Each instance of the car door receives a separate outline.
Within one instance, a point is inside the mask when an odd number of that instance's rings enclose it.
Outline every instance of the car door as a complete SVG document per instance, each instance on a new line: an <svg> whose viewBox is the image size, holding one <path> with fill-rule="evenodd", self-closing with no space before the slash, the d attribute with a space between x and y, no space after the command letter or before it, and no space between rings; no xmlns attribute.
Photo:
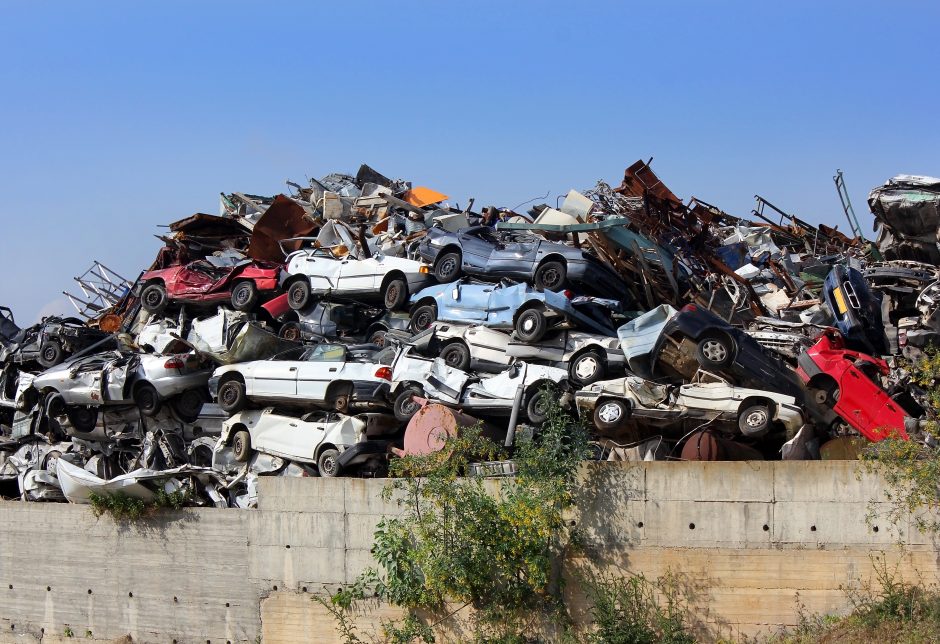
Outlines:
<svg viewBox="0 0 940 644"><path fill-rule="evenodd" d="M462 264L465 271L472 273L478 273L485 272L491 254L495 248L495 233L490 229L482 226L465 229L457 234L462 252Z"/></svg>
<svg viewBox="0 0 940 644"><path fill-rule="evenodd" d="M487 273L495 276L523 280L531 278L539 244L532 241L508 241L504 242L500 239L496 243L487 263Z"/></svg>
<svg viewBox="0 0 940 644"><path fill-rule="evenodd" d="M504 365L508 365L512 359L506 348L510 345L510 338L507 333L481 326L475 326L465 330L464 339L470 349L471 353L477 360Z"/></svg>
<svg viewBox="0 0 940 644"><path fill-rule="evenodd" d="M383 267L378 259L371 257L362 260L346 257L339 261L339 281L338 291L345 294L354 293L374 293L381 284L383 274Z"/></svg>
<svg viewBox="0 0 940 644"><path fill-rule="evenodd" d="M224 281L231 269L224 270L212 267L205 261L191 262L179 270L174 281L167 284L167 289L170 296L187 296L203 294L211 292L217 283Z"/></svg>
<svg viewBox="0 0 940 644"><path fill-rule="evenodd" d="M319 292L338 290L341 264L339 260L331 256L328 252L313 248L297 258L296 262L292 262L294 267L291 272L300 272L308 277L312 290Z"/></svg>
<svg viewBox="0 0 940 644"><path fill-rule="evenodd" d="M470 321L481 322L486 320L488 305L491 293L497 285L466 284L460 281L452 283L452 287L443 292L443 305L439 315L440 318L455 321Z"/></svg>
<svg viewBox="0 0 940 644"><path fill-rule="evenodd" d="M291 401L297 396L297 374L304 355L309 350L302 347L297 347L281 353L267 360L255 362L246 378L247 393L251 396L272 401L284 400Z"/></svg>
<svg viewBox="0 0 940 644"><path fill-rule="evenodd" d="M872 440L879 440L887 434L878 430L888 428L903 430L906 415L899 405L892 400L882 388L854 366L848 366L842 375L839 385L839 398L833 410L855 428Z"/></svg>
<svg viewBox="0 0 940 644"><path fill-rule="evenodd" d="M315 450L321 441L326 429L325 417L321 415L303 420L287 416L266 413L252 431L252 442L257 450L300 461L314 463Z"/></svg>
<svg viewBox="0 0 940 644"><path fill-rule="evenodd" d="M319 404L325 401L327 388L332 381L341 379L346 369L346 347L341 344L328 344L324 343L316 346L309 350L302 362L298 364L296 390L297 399L310 401Z"/></svg>

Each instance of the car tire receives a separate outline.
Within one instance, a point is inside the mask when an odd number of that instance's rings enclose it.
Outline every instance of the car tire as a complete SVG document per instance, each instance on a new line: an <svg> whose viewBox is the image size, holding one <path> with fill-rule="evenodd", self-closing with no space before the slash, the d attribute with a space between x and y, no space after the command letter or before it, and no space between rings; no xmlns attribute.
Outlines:
<svg viewBox="0 0 940 644"><path fill-rule="evenodd" d="M417 307L411 317L410 325L413 333L419 333L429 328L436 319L437 315L436 306L432 304L428 304Z"/></svg>
<svg viewBox="0 0 940 644"><path fill-rule="evenodd" d="M60 343L56 340L47 340L41 344L38 356L36 360L39 365L47 369L58 365L62 360L64 356L64 352Z"/></svg>
<svg viewBox="0 0 940 644"><path fill-rule="evenodd" d="M168 297L166 289L162 284L154 283L145 287L142 291L140 297L141 306L150 313L155 314L162 313L166 308L168 304Z"/></svg>
<svg viewBox="0 0 940 644"><path fill-rule="evenodd" d="M566 267L562 262L554 261L548 261L539 266L534 277L534 283L537 289L544 291L559 291L564 289L567 280L566 273Z"/></svg>
<svg viewBox="0 0 940 644"><path fill-rule="evenodd" d="M342 468L339 464L339 450L330 448L323 451L317 459L317 466L321 477L337 477L340 473Z"/></svg>
<svg viewBox="0 0 940 644"><path fill-rule="evenodd" d="M710 368L719 369L726 367L731 363L734 357L734 351L732 343L727 337L721 336L708 336L699 341L696 353L699 364L706 369Z"/></svg>
<svg viewBox="0 0 940 644"><path fill-rule="evenodd" d="M159 394L152 384L145 382L140 382L134 389L133 398L142 415L149 417L157 416L162 406Z"/></svg>
<svg viewBox="0 0 940 644"><path fill-rule="evenodd" d="M172 408L178 418L185 423L193 423L198 419L204 404L205 400L201 392L196 389L191 389L183 392L173 398L170 402Z"/></svg>
<svg viewBox="0 0 940 644"><path fill-rule="evenodd" d="M470 349L462 342L456 341L448 344L440 351L439 356L449 366L460 370L465 371L469 368L471 360Z"/></svg>
<svg viewBox="0 0 940 644"><path fill-rule="evenodd" d="M282 339L294 342L302 342L302 330L299 323L295 322L288 322L283 324L278 334Z"/></svg>
<svg viewBox="0 0 940 644"><path fill-rule="evenodd" d="M235 433L232 439L231 443L233 450L234 459L238 462L247 462L250 458L252 453L251 440L249 432L242 430Z"/></svg>
<svg viewBox="0 0 940 644"><path fill-rule="evenodd" d="M247 312L251 312L255 307L259 300L259 294L256 286L253 281L244 280L237 283L232 290L231 295L231 303L233 308L238 311Z"/></svg>
<svg viewBox="0 0 940 644"><path fill-rule="evenodd" d="M388 280L383 289L383 304L387 310L393 311L402 307L408 299L408 292L407 283L404 278L396 277Z"/></svg>
<svg viewBox="0 0 940 644"><path fill-rule="evenodd" d="M606 374L606 370L603 358L598 352L591 350L580 354L569 364L569 377L573 381L581 386L585 386L603 379Z"/></svg>
<svg viewBox="0 0 940 644"><path fill-rule="evenodd" d="M529 396L526 402L525 409L526 416L531 424L536 425L542 425L548 418L548 410L553 398L551 391L542 386L538 386Z"/></svg>
<svg viewBox="0 0 940 644"><path fill-rule="evenodd" d="M237 379L232 378L223 382L219 387L217 397L219 407L228 414L233 414L241 410L245 407L247 397L244 383Z"/></svg>
<svg viewBox="0 0 940 644"><path fill-rule="evenodd" d="M422 396L423 392L419 389L412 387L404 390L397 396L393 404L393 413L396 419L402 423L408 423L420 408L420 405L412 400L412 396Z"/></svg>
<svg viewBox="0 0 940 644"><path fill-rule="evenodd" d="M75 430L79 432L86 433L93 431L97 425L98 415L98 409L90 407L71 407L66 409L66 415L70 423Z"/></svg>
<svg viewBox="0 0 940 644"><path fill-rule="evenodd" d="M596 404L593 415L594 424L599 430L606 431L617 430L623 427L630 414L629 404L624 401L615 399L608 399L599 402Z"/></svg>
<svg viewBox="0 0 940 644"><path fill-rule="evenodd" d="M544 337L547 329L547 322L543 313L537 309L528 309L519 315L516 321L515 328L517 334L522 341L530 344L538 342Z"/></svg>
<svg viewBox="0 0 940 644"><path fill-rule="evenodd" d="M440 283L447 283L452 282L459 278L461 273L461 255L456 252L447 252L440 256L437 260L434 267L434 273L436 280Z"/></svg>
<svg viewBox="0 0 940 644"><path fill-rule="evenodd" d="M738 419L739 430L746 436L751 437L760 437L766 434L770 427L771 423L771 412L769 407L765 404L758 404L750 405L741 412Z"/></svg>
<svg viewBox="0 0 940 644"><path fill-rule="evenodd" d="M380 347L384 347L385 345L387 330L383 329L377 329L368 335L366 342L369 344L374 344Z"/></svg>
<svg viewBox="0 0 940 644"><path fill-rule="evenodd" d="M311 298L311 290L309 281L305 277L292 283L288 289L288 304L291 309L296 310L303 310L310 304Z"/></svg>

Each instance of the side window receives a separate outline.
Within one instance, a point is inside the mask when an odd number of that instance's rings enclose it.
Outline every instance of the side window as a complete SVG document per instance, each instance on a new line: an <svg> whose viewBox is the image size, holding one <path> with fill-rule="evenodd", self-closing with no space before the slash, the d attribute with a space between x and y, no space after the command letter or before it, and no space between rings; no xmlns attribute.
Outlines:
<svg viewBox="0 0 940 644"><path fill-rule="evenodd" d="M344 345L332 344L320 344L310 350L305 359L308 361L321 361L340 362L345 361L346 349Z"/></svg>

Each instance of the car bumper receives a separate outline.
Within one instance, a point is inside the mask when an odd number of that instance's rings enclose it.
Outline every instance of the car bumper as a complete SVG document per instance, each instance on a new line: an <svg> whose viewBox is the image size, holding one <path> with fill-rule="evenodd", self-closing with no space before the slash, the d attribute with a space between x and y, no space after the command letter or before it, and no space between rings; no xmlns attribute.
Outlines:
<svg viewBox="0 0 940 644"><path fill-rule="evenodd" d="M148 380L155 388L160 396L165 399L183 392L190 389L204 387L210 378L212 370L204 370L181 376L170 376Z"/></svg>
<svg viewBox="0 0 940 644"><path fill-rule="evenodd" d="M355 444L345 449L338 458L339 465L344 468L356 465L361 464L378 455L385 456L388 452L389 441L381 440L367 440Z"/></svg>
<svg viewBox="0 0 940 644"><path fill-rule="evenodd" d="M357 410L380 409L386 409L388 406L388 400L390 389L390 383L386 382L378 383L374 381L353 381L353 393L351 403Z"/></svg>

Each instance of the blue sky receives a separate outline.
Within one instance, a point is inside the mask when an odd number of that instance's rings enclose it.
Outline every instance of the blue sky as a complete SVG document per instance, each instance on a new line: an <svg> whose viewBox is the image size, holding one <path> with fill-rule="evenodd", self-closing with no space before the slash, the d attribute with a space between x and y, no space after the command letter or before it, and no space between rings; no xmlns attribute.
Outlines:
<svg viewBox="0 0 940 644"><path fill-rule="evenodd" d="M387 174L441 190L456 200L511 206L539 195L589 187L599 178L618 183L624 168L637 159L654 157L653 167L680 197L698 196L736 215L750 212L755 192L809 221L845 225L831 177L841 167L864 227L871 227L865 199L868 190L896 173L940 174L940 130L937 126L940 7L937 3L877 2L459 2L253 3L241 2L81 3L0 1L0 122L0 254L7 277L0 282L0 303L11 306L22 324L63 306L60 292L96 258L132 278L150 263L158 247L157 226L199 211L216 212L218 192L283 192L285 180L355 169L364 161Z"/></svg>

